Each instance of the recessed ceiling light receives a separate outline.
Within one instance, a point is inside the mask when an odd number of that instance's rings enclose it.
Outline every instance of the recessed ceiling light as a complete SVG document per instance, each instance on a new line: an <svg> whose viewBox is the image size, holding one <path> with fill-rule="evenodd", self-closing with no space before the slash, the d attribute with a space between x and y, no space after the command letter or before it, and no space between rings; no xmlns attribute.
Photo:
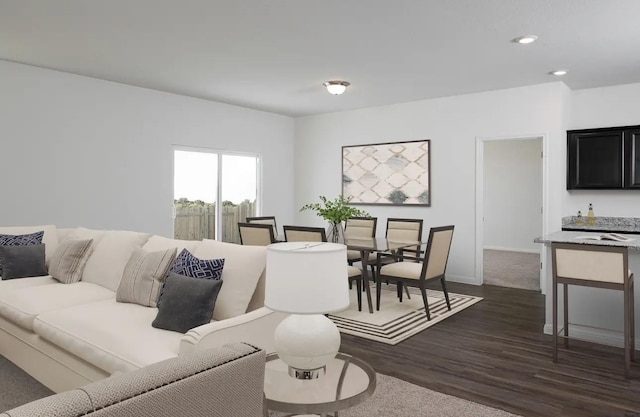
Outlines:
<svg viewBox="0 0 640 417"><path fill-rule="evenodd" d="M549 73L552 75L558 76L562 76L568 73L567 72L566 70L565 70L556 70Z"/></svg>
<svg viewBox="0 0 640 417"><path fill-rule="evenodd" d="M515 38L511 41L517 43L522 44L529 44L534 42L539 38L535 35L526 35Z"/></svg>

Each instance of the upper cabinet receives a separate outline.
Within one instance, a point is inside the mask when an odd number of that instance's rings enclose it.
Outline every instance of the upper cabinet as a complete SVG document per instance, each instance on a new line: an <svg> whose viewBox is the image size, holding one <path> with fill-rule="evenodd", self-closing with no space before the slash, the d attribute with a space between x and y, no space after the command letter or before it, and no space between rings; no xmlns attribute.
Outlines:
<svg viewBox="0 0 640 417"><path fill-rule="evenodd" d="M640 189L640 126L620 127L574 130L567 132L567 189Z"/></svg>

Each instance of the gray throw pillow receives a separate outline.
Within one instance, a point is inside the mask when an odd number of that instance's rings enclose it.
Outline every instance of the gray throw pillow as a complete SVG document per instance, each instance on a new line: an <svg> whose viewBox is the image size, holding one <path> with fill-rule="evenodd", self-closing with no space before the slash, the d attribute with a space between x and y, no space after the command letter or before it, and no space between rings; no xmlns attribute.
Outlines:
<svg viewBox="0 0 640 417"><path fill-rule="evenodd" d="M176 258L177 248L172 248L162 251L158 251L150 252L140 248L134 251L123 271L123 275L116 293L116 302L136 303L143 306L156 307L160 289L169 269Z"/></svg>
<svg viewBox="0 0 640 417"><path fill-rule="evenodd" d="M81 280L83 271L89 257L92 251L92 247L93 239L83 240L69 239L60 243L60 244L50 261L49 268L49 274L54 278L62 283L67 284L74 283Z"/></svg>
<svg viewBox="0 0 640 417"><path fill-rule="evenodd" d="M0 257L3 261L2 279L5 280L28 277L43 276L48 275L47 269L45 263L45 244L37 244L26 246L0 246Z"/></svg>
<svg viewBox="0 0 640 417"><path fill-rule="evenodd" d="M152 323L152 327L184 333L193 328L211 322L216 300L222 284L222 280L200 279L183 276L171 271L165 281L162 303L158 307L158 314Z"/></svg>

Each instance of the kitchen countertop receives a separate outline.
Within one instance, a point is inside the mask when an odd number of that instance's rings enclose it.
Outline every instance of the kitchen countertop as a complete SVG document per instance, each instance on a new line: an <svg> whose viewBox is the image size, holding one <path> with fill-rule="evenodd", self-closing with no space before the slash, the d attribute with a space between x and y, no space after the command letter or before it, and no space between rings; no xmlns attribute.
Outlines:
<svg viewBox="0 0 640 417"><path fill-rule="evenodd" d="M583 218L583 224L576 224L577 216L569 216L562 219L562 226L563 230L572 230L602 232L616 232L623 233L640 234L640 218L614 217L595 216L595 225L586 225L587 219L584 215Z"/></svg>
<svg viewBox="0 0 640 417"><path fill-rule="evenodd" d="M607 240L599 240L577 239L577 237L584 236L598 236L603 233L598 233L582 231L559 231L537 238L533 241L537 243L550 244L553 242L568 243L575 243L591 245L614 246L628 247L631 250L636 251L640 251L640 234L625 234L625 237L635 239L630 242L623 242Z"/></svg>

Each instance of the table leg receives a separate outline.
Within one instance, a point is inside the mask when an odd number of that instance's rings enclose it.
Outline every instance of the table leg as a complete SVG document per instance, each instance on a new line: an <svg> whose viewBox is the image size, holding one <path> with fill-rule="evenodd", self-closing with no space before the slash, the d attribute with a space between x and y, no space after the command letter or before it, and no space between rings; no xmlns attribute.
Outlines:
<svg viewBox="0 0 640 417"><path fill-rule="evenodd" d="M370 251L366 250L362 250L361 253L362 275L362 280L366 294L368 305L369 311L372 315L373 311L373 307L371 295L367 269L368 269L368 260Z"/></svg>

